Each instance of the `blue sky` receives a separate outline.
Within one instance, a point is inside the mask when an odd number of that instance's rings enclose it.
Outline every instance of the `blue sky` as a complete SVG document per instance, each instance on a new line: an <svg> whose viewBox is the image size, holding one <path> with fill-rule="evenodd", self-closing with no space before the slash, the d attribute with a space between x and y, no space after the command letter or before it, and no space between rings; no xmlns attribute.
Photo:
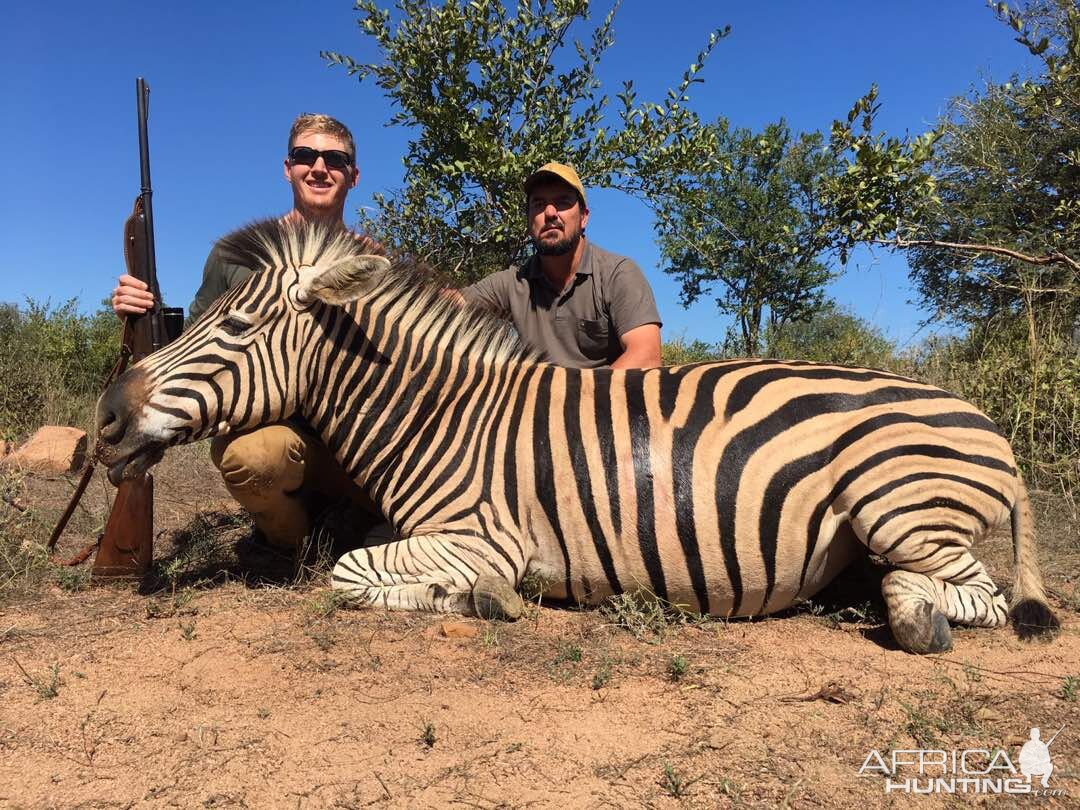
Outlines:
<svg viewBox="0 0 1080 810"><path fill-rule="evenodd" d="M164 297L170 305L187 307L198 285L205 256L216 237L249 220L286 211L292 200L280 169L289 125L299 111L327 112L348 123L357 139L361 180L346 206L347 223L374 193L399 187L408 132L384 126L392 111L378 89L326 66L318 51L335 50L365 61L377 58L373 44L360 34L350 0L199 2L61 2L21 3L8 8L0 35L0 93L6 112L0 137L8 182L0 204L5 250L0 263L0 301L79 299L84 309L95 309L122 270L121 227L139 187L134 78L144 75L152 87L150 129L158 267ZM1031 61L980 0L706 2L625 0L614 22L616 42L600 65L605 90L614 95L623 79L634 79L641 100L660 98L679 78L712 29L730 23L733 33L713 51L691 105L706 118L724 115L735 125L757 129L783 116L794 130L827 130L874 81L880 86L880 124L892 133L920 133L944 110L946 101L989 76L1001 81ZM709 298L686 311L678 304L678 284L661 270L647 209L614 191L592 190L590 236L602 246L637 260L654 286L667 337L719 341L727 327ZM831 296L902 344L921 337L902 257L862 251L830 290ZM594 17L601 17L610 4L594 3Z"/></svg>

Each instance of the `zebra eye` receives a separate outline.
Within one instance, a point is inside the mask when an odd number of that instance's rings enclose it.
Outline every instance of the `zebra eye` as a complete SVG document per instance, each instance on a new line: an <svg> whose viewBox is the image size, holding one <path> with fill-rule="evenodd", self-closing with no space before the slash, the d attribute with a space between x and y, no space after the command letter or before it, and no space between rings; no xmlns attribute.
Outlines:
<svg viewBox="0 0 1080 810"><path fill-rule="evenodd" d="M239 335L249 328L249 324L240 318L229 316L221 324L221 328L228 334L234 337Z"/></svg>

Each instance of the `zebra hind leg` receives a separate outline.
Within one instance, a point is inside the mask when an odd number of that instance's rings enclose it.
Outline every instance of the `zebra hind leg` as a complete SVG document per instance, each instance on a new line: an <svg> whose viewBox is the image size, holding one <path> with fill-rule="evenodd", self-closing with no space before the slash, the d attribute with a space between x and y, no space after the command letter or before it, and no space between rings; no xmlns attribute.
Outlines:
<svg viewBox="0 0 1080 810"><path fill-rule="evenodd" d="M424 535L348 552L339 559L332 572L332 587L358 603L379 606L394 610L409 610L466 613L488 619L515 620L523 613L524 603L512 585L510 572L505 572L477 551L468 538L446 535Z"/></svg>
<svg viewBox="0 0 1080 810"><path fill-rule="evenodd" d="M999 627L1007 622L1007 606L1003 595L987 574L983 566L965 548L958 545L928 541L915 559L910 559L913 546L908 546L908 555L892 549L885 557L900 569L892 571L883 579L882 591L887 605L890 627L897 642L908 651L922 654L948 651L953 647L949 622L984 627Z"/></svg>
<svg viewBox="0 0 1080 810"><path fill-rule="evenodd" d="M906 571L894 570L885 576L882 585L882 591L886 603L890 627L894 638L901 647L910 652L923 654L949 651L952 647L951 632L947 618L936 606L933 583L928 576Z"/></svg>

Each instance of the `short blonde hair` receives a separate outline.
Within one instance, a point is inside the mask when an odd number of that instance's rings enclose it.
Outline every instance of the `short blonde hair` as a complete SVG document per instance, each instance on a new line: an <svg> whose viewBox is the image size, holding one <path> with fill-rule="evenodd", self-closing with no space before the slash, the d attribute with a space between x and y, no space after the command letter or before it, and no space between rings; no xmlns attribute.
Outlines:
<svg viewBox="0 0 1080 810"><path fill-rule="evenodd" d="M355 163L356 153L353 137L347 126L329 115L312 113L301 113L293 123L289 135L287 151L291 151L297 137L305 133L315 133L332 135L342 140L348 146L348 151Z"/></svg>

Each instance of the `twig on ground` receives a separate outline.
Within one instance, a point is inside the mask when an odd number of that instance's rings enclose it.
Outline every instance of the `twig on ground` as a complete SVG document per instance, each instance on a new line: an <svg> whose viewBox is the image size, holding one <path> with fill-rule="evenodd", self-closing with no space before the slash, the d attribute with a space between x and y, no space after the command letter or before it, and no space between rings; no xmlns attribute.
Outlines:
<svg viewBox="0 0 1080 810"><path fill-rule="evenodd" d="M28 685L33 686L37 683L32 677L15 657L11 655L11 659L23 675Z"/></svg>
<svg viewBox="0 0 1080 810"><path fill-rule="evenodd" d="M954 666L966 667L1005 678L1013 678L1027 681L1031 679L1017 678L1022 675L1045 679L1058 683L1061 679L1060 675L1028 670L1010 670L1004 671L991 669L967 662L950 660L944 657L935 655L929 655L925 658Z"/></svg>
<svg viewBox="0 0 1080 810"><path fill-rule="evenodd" d="M386 795L387 799L392 799L392 795L382 778L378 772L373 772L376 778Z"/></svg>

